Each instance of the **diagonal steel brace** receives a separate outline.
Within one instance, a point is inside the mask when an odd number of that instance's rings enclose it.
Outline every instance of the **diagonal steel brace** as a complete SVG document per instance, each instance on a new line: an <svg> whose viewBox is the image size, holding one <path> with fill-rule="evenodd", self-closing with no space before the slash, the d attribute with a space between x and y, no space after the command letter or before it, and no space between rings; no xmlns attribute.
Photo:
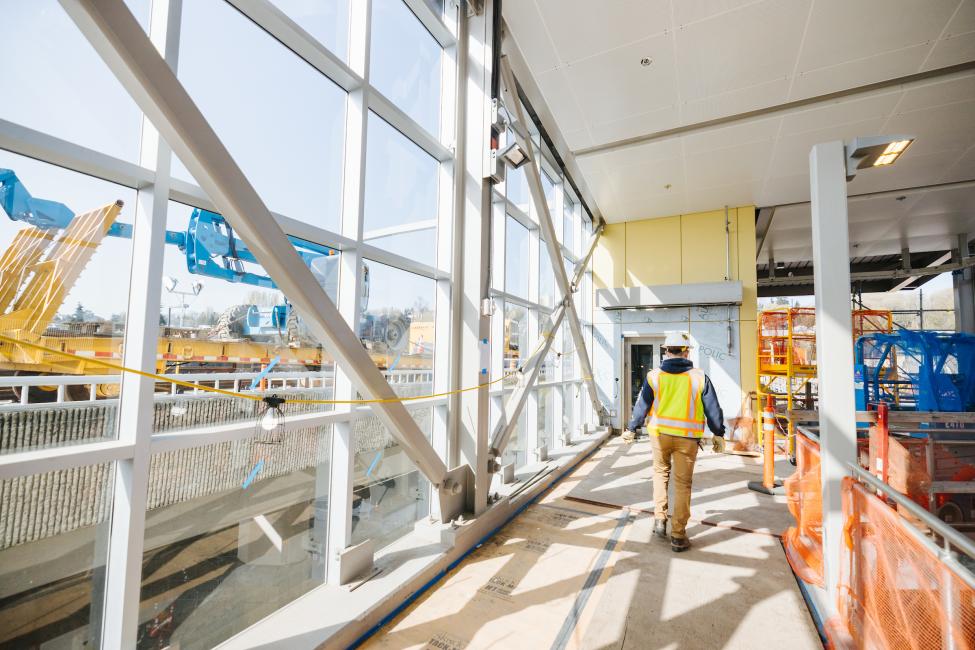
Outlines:
<svg viewBox="0 0 975 650"><path fill-rule="evenodd" d="M502 99L509 113L516 123L512 130L519 145L530 160L524 167L526 171L526 179L548 250L558 288L567 304L568 320L573 340L593 408L602 423L607 423L609 419L608 411L599 400L581 324L572 301L572 290L563 263L562 253L559 246L551 216L545 197L539 169L535 162L531 143L525 136L523 127L526 123L522 106L518 99L516 82L507 57L502 55L500 64Z"/></svg>

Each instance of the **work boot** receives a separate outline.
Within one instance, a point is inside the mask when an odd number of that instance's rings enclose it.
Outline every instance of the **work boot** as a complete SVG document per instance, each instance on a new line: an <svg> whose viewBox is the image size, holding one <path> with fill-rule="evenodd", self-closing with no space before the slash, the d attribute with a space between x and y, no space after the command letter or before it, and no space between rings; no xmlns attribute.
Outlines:
<svg viewBox="0 0 975 650"><path fill-rule="evenodd" d="M654 525L653 532L656 536L662 539L667 539L667 519L655 519Z"/></svg>
<svg viewBox="0 0 975 650"><path fill-rule="evenodd" d="M690 546L689 540L685 537L675 537L671 536L671 546L673 552L682 552L688 550Z"/></svg>

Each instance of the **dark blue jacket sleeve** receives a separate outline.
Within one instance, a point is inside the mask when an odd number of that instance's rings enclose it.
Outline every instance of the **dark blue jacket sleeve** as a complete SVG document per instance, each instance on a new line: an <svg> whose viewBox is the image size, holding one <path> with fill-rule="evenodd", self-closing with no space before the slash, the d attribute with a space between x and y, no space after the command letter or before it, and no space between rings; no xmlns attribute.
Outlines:
<svg viewBox="0 0 975 650"><path fill-rule="evenodd" d="M706 420L709 428L714 435L722 437L725 435L725 430L723 412L717 398L716 393L709 378L705 376L705 386L702 397Z"/></svg>
<svg viewBox="0 0 975 650"><path fill-rule="evenodd" d="M628 429L634 432L645 426L645 421L653 403L654 395L649 383L644 379L641 391L633 409L632 414L627 426Z"/></svg>

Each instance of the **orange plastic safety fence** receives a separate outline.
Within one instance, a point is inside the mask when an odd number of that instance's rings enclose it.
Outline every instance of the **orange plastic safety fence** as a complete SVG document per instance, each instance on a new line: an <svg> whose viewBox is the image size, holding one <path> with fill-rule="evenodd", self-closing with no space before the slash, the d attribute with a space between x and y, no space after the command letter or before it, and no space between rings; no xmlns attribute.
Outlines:
<svg viewBox="0 0 975 650"><path fill-rule="evenodd" d="M883 650L925 650L933 648L954 648L958 650L975 650L975 591L937 557L930 547L920 542L910 529L912 525L885 502L848 477L843 484L844 514L847 522L839 589L839 613L856 647Z"/></svg>
<svg viewBox="0 0 975 650"><path fill-rule="evenodd" d="M800 434L796 436L796 450L797 468L794 475L784 481L786 490L788 507L796 522L796 526L790 528L783 534L783 542L787 558L796 575L806 582L820 586L823 586L822 545L822 509L819 444Z"/></svg>

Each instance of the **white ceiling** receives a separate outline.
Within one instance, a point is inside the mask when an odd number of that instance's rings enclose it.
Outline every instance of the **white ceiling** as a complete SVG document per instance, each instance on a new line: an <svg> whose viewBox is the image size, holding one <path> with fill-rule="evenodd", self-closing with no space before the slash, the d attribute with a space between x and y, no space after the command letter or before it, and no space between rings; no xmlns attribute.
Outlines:
<svg viewBox="0 0 975 650"><path fill-rule="evenodd" d="M509 32L533 76L554 123L575 159L602 215L609 223L748 204L763 206L808 201L808 150L818 142L868 135L907 133L918 139L893 168L863 172L849 185L850 195L975 178L975 71L863 93L705 128L692 128L695 124L975 60L975 0L505 0L503 7ZM975 232L975 188L915 193L903 201L883 197L851 204L852 232L859 246L870 245L878 252L857 251L857 256L900 252L902 237L917 239L916 251L951 245L955 232ZM807 259L808 205L778 209L767 242L775 247L776 260ZM687 130L638 145L587 153L582 150L683 127ZM654 59L650 67L639 64L644 56Z"/></svg>

